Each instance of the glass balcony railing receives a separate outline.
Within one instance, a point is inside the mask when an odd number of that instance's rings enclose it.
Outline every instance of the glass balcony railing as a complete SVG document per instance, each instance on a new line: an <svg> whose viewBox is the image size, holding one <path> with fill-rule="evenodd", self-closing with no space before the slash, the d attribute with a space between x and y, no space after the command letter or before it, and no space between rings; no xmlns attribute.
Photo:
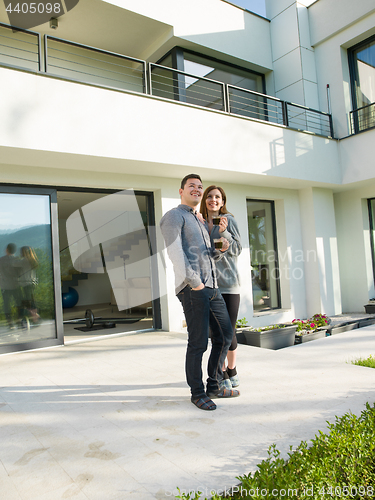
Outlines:
<svg viewBox="0 0 375 500"><path fill-rule="evenodd" d="M230 114L286 126L297 130L309 132L333 138L332 118L330 114L281 100L277 98L178 70L119 54L61 39L45 34L43 48L41 34L0 23L0 65L15 67L52 75L57 77L107 88L146 94L196 106L224 112ZM40 58L44 52L44 63Z"/></svg>

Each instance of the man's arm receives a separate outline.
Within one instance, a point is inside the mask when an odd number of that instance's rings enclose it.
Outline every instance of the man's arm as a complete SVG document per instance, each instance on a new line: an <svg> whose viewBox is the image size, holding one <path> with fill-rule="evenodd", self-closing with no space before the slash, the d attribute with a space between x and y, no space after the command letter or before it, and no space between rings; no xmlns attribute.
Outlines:
<svg viewBox="0 0 375 500"><path fill-rule="evenodd" d="M200 289L204 287L200 276L191 266L183 249L181 236L184 220L181 214L174 210L173 210L166 213L161 220L160 226L166 246L168 255L173 264L176 281L176 287L184 283L194 289Z"/></svg>

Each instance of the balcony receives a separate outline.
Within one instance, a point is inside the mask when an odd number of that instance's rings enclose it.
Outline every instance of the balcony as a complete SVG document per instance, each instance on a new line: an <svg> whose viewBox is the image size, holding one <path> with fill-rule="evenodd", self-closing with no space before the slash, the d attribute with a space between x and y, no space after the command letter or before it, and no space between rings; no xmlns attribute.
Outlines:
<svg viewBox="0 0 375 500"><path fill-rule="evenodd" d="M375 103L371 103L367 105L354 110L350 112L350 119L351 135L359 133L370 129L375 128Z"/></svg>
<svg viewBox="0 0 375 500"><path fill-rule="evenodd" d="M260 121L264 123L281 125L296 130L305 131L333 139L332 118L330 114L281 100L277 98L163 66L138 59L46 35L42 38L39 33L28 30L18 29L0 22L0 65L49 75L63 79L116 90L145 94L195 106L220 111L228 114Z"/></svg>

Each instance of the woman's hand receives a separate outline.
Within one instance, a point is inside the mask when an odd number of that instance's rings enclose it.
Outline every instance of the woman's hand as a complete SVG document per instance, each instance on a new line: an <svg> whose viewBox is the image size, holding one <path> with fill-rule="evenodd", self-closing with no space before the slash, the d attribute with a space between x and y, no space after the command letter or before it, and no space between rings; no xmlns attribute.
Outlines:
<svg viewBox="0 0 375 500"><path fill-rule="evenodd" d="M222 252L226 251L226 249L227 251L230 245L229 242L226 238L222 237L221 236L220 241L224 242L223 243L223 245L221 249L219 250Z"/></svg>
<svg viewBox="0 0 375 500"><path fill-rule="evenodd" d="M228 221L226 217L221 217L220 220L219 229L219 233L220 233L224 232L227 228L228 224Z"/></svg>
<svg viewBox="0 0 375 500"><path fill-rule="evenodd" d="M196 216L200 222L204 224L205 220L203 217L203 216L199 211L198 213L197 211Z"/></svg>

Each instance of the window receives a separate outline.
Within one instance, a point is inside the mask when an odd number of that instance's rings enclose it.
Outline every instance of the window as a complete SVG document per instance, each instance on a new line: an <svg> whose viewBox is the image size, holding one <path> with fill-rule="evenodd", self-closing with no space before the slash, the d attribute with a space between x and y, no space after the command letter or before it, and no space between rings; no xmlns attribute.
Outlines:
<svg viewBox="0 0 375 500"><path fill-rule="evenodd" d="M352 133L356 133L370 128L375 127L375 36L374 36L353 47L348 51L351 82L353 110L351 114L351 121Z"/></svg>
<svg viewBox="0 0 375 500"><path fill-rule="evenodd" d="M226 63L210 59L206 57L186 51L183 51L184 61L184 71L215 80L244 89L250 90L262 93L264 92L264 88L262 75L236 66L232 66Z"/></svg>
<svg viewBox="0 0 375 500"><path fill-rule="evenodd" d="M280 308L279 273L276 240L276 234L274 205L273 201L255 200L247 200L247 209L251 265L253 300L253 306L255 311Z"/></svg>
<svg viewBox="0 0 375 500"><path fill-rule="evenodd" d="M157 64L170 67L182 72L188 73L194 76L190 76L156 67L153 71L153 94L162 97L166 97L196 105L221 110L225 109L223 89L223 84L228 85L229 101L230 109L232 113L238 114L259 119L267 119L267 112L264 97L257 94L265 94L264 75L253 71L193 52L185 50L177 46L172 51L162 58Z"/></svg>

